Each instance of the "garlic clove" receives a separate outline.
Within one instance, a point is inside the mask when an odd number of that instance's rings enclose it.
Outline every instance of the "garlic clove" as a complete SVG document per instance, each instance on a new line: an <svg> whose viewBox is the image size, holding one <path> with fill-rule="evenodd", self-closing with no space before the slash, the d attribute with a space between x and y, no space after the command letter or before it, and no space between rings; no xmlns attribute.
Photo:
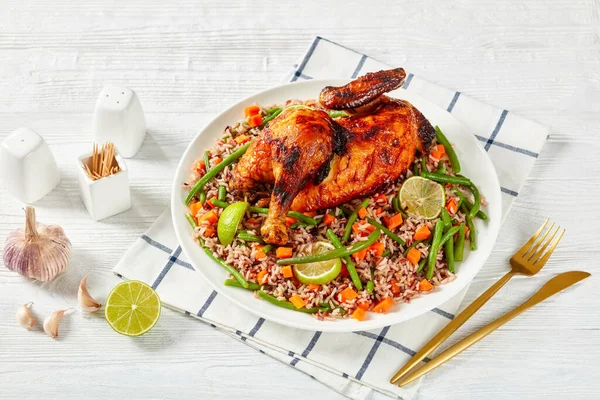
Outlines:
<svg viewBox="0 0 600 400"><path fill-rule="evenodd" d="M33 303L34 302L29 302L18 307L16 314L17 320L22 327L28 330L30 330L35 326L36 322L31 313L30 308Z"/></svg>
<svg viewBox="0 0 600 400"><path fill-rule="evenodd" d="M51 314L44 320L43 327L44 330L47 335L55 339L58 335L58 328L62 319L65 314L70 312L73 308L68 308L70 309L65 309L56 311Z"/></svg>
<svg viewBox="0 0 600 400"><path fill-rule="evenodd" d="M87 282L88 274L81 280L78 292L78 300L81 310L91 313L96 311L101 308L101 304L94 300L89 293L87 289Z"/></svg>

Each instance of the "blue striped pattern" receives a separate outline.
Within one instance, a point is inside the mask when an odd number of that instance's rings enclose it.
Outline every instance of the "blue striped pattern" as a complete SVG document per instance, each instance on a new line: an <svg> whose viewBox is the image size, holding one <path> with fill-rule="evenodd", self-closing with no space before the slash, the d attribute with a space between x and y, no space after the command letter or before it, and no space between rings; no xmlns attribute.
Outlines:
<svg viewBox="0 0 600 400"><path fill-rule="evenodd" d="M355 377L358 381L361 379L369 366L379 347L386 335L390 328L390 325L382 329L381 333L377 337L374 344L363 363Z"/></svg>

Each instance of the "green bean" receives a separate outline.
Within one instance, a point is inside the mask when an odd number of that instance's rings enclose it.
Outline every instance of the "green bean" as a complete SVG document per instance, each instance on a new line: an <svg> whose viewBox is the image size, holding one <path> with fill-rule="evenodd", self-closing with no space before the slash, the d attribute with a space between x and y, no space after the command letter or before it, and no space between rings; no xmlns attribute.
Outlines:
<svg viewBox="0 0 600 400"><path fill-rule="evenodd" d="M248 209L248 211L257 213L262 214L268 214L269 210L268 208L257 207L253 206L249 206Z"/></svg>
<svg viewBox="0 0 600 400"><path fill-rule="evenodd" d="M472 191L474 198L474 203L472 208L469 213L469 216L471 219L475 217L480 209L481 205L481 197L478 189L474 184L470 186L470 190Z"/></svg>
<svg viewBox="0 0 600 400"><path fill-rule="evenodd" d="M202 190L207 183L227 167L236 161L246 152L248 148L253 142L252 140L225 158L222 162L215 166L202 177L194 186L190 191L187 196L185 202L187 204L189 204L199 191Z"/></svg>
<svg viewBox="0 0 600 400"><path fill-rule="evenodd" d="M345 227L344 232L342 238L342 242L347 242L350 237L352 226L355 222L358 216L358 211L363 207L367 207L369 204L369 199L365 199L352 213L349 217Z"/></svg>
<svg viewBox="0 0 600 400"><path fill-rule="evenodd" d="M422 172L421 176L439 183L448 183L461 185L469 187L473 185L471 181L464 177L445 175L433 172Z"/></svg>
<svg viewBox="0 0 600 400"><path fill-rule="evenodd" d="M269 115L282 108L278 107L274 107L272 108L271 108L267 110L266 111L267 115Z"/></svg>
<svg viewBox="0 0 600 400"><path fill-rule="evenodd" d="M457 189L453 192L460 198L459 206L460 208L460 204L465 203L465 204L467 208L467 212L465 213L469 214L469 213L473 207L473 205L465 196L462 192ZM483 220L488 220L488 216L487 215L484 211L480 209L475 216Z"/></svg>
<svg viewBox="0 0 600 400"><path fill-rule="evenodd" d="M449 241L452 241L453 237L458 233L459 227L460 226L454 226L444 233L440 242L438 249L442 246Z"/></svg>
<svg viewBox="0 0 600 400"><path fill-rule="evenodd" d="M401 245L404 246L405 244L404 240L403 240L380 223L373 219L367 217L367 221L372 225L380 229L384 233L392 239Z"/></svg>
<svg viewBox="0 0 600 400"><path fill-rule="evenodd" d="M325 112L327 112L330 118L333 118L346 117L350 115L346 112L341 110L328 110Z"/></svg>
<svg viewBox="0 0 600 400"><path fill-rule="evenodd" d="M252 242L265 243L263 239L260 236L247 233L243 232L239 232L237 236L240 240L243 240L247 242Z"/></svg>
<svg viewBox="0 0 600 400"><path fill-rule="evenodd" d="M196 221L193 216L189 213L185 215L186 218L194 230L197 226L197 225Z"/></svg>
<svg viewBox="0 0 600 400"><path fill-rule="evenodd" d="M199 201L201 204L205 204L206 200L206 194L204 190L201 190L199 194Z"/></svg>
<svg viewBox="0 0 600 400"><path fill-rule="evenodd" d="M299 212L293 211L288 211L287 215L297 220L313 226L317 225L317 221L313 218L307 216Z"/></svg>
<svg viewBox="0 0 600 400"><path fill-rule="evenodd" d="M214 256L211 250L204 246L204 240L201 238L199 238L200 245L204 252L212 259L216 262L234 277L244 288L248 288L248 283L241 273L238 270L224 262L223 260L219 258Z"/></svg>
<svg viewBox="0 0 600 400"><path fill-rule="evenodd" d="M394 197L392 200L392 204L393 208L396 212L401 214L403 218L407 218L407 214L403 211L400 205L399 198L400 197Z"/></svg>
<svg viewBox="0 0 600 400"><path fill-rule="evenodd" d="M218 200L221 201L226 201L227 191L226 187L222 185L220 185L218 191Z"/></svg>
<svg viewBox="0 0 600 400"><path fill-rule="evenodd" d="M416 161L414 162L413 163L413 176L418 176L419 174L419 168L418 170L419 163L420 162Z"/></svg>
<svg viewBox="0 0 600 400"><path fill-rule="evenodd" d="M426 275L427 279L431 279L434 273L437 256L441 241L443 233L443 221L438 220L435 226L432 243L430 247L429 252L427 264L427 270Z"/></svg>
<svg viewBox="0 0 600 400"><path fill-rule="evenodd" d="M384 253L380 256L383 258L390 256L392 254L391 250L387 249L389 250L384 251Z"/></svg>
<svg viewBox="0 0 600 400"><path fill-rule="evenodd" d="M211 167L210 164L210 153L207 149L204 153L204 160L206 174L210 169Z"/></svg>
<svg viewBox="0 0 600 400"><path fill-rule="evenodd" d="M459 228L457 240L455 246L455 251L454 255L456 261L462 261L464 252L465 234L466 231L464 222L459 225Z"/></svg>
<svg viewBox="0 0 600 400"><path fill-rule="evenodd" d="M266 255L274 246L270 244L263 246L261 249Z"/></svg>
<svg viewBox="0 0 600 400"><path fill-rule="evenodd" d="M245 288L236 280L232 279L226 279L224 283L225 286L228 286L242 288L254 291L255 290L260 290L261 286L261 285L252 282L248 282L248 286L249 287Z"/></svg>
<svg viewBox="0 0 600 400"><path fill-rule="evenodd" d="M449 272L454 273L455 269L455 261L454 246L454 242L451 237L450 239L445 242L444 245L444 252L448 267ZM457 232L460 228L456 227L455 227Z"/></svg>
<svg viewBox="0 0 600 400"><path fill-rule="evenodd" d="M274 111L264 119L263 120L262 124L260 125L260 129L263 129L266 125L269 122L278 116L283 110L280 108L278 108L278 109Z"/></svg>
<svg viewBox="0 0 600 400"><path fill-rule="evenodd" d="M324 302L320 303L320 308L322 312L326 312L328 313L332 311L332 309L329 303L327 302Z"/></svg>
<svg viewBox="0 0 600 400"><path fill-rule="evenodd" d="M299 309L294 306L291 302L287 301L281 301L274 297L262 291L257 292L258 297L259 297L277 306L288 309L301 312L313 314L323 310L317 307L307 308L303 307Z"/></svg>
<svg viewBox="0 0 600 400"><path fill-rule="evenodd" d="M306 226L308 225L300 221L298 221L290 225L290 229L294 229L300 226Z"/></svg>
<svg viewBox="0 0 600 400"><path fill-rule="evenodd" d="M281 265L301 264L325 261L337 258L340 258L351 255L355 253L368 248L379 238L381 232L379 229L375 229L367 238L367 240L358 242L347 248L341 247L343 248L336 249L323 253L306 256L278 260L276 264Z"/></svg>
<svg viewBox="0 0 600 400"><path fill-rule="evenodd" d="M474 224L472 219L469 215L466 218L467 225L469 228L469 232L470 250L473 251L477 249L476 240L476 232Z"/></svg>
<svg viewBox="0 0 600 400"><path fill-rule="evenodd" d="M374 283L371 279L369 282L368 280L366 287L367 293L372 294L374 290Z"/></svg>
<svg viewBox="0 0 600 400"><path fill-rule="evenodd" d="M451 225L451 221L450 216L446 208L442 206L441 211L441 220L443 221L444 225L444 230L445 230L449 229Z"/></svg>
<svg viewBox="0 0 600 400"><path fill-rule="evenodd" d="M418 266L418 267L416 271L418 273L422 271L424 267L427 260L427 258L423 258L419 261Z"/></svg>
<svg viewBox="0 0 600 400"><path fill-rule="evenodd" d="M358 290L362 290L363 286L361 281L359 277L354 264L349 256L346 256L342 258L345 260L347 269L354 285ZM343 246L336 234L330 229L327 228L326 235L332 243L335 248L338 249L343 248Z"/></svg>
<svg viewBox="0 0 600 400"><path fill-rule="evenodd" d="M456 174L460 173L461 168L460 163L456 154L453 147L449 141L438 126L435 127L437 141L444 146L445 151L450 161L452 168L453 172Z"/></svg>
<svg viewBox="0 0 600 400"><path fill-rule="evenodd" d="M339 315L343 316L343 314L344 316L346 312L342 307L338 307L335 309L339 310Z"/></svg>
<svg viewBox="0 0 600 400"><path fill-rule="evenodd" d="M347 217L351 216L352 212L351 210L346 207L342 206L340 206L340 209L345 216Z"/></svg>
<svg viewBox="0 0 600 400"><path fill-rule="evenodd" d="M443 162L440 161L438 164L438 168L436 172L442 174L446 174L447 172L446 168Z"/></svg>
<svg viewBox="0 0 600 400"><path fill-rule="evenodd" d="M420 176L422 176L426 173L429 172L427 166L427 157L426 155L422 157L421 162L421 169Z"/></svg>
<svg viewBox="0 0 600 400"><path fill-rule="evenodd" d="M229 204L223 201L216 199L214 199L210 202L215 206L221 208L226 208L230 205Z"/></svg>

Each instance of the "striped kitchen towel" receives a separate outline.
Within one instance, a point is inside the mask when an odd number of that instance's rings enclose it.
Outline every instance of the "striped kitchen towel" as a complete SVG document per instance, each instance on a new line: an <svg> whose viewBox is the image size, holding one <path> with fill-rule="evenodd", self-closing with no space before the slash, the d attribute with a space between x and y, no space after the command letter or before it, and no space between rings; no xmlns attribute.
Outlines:
<svg viewBox="0 0 600 400"><path fill-rule="evenodd" d="M164 305L199 319L222 332L253 347L259 351L305 373L349 398L361 399L391 396L396 398L409 399L416 393L420 380L402 389L389 383L390 376L453 317L463 297L464 291L441 307L405 323L387 327L374 331L361 331L343 334L306 331L290 328L266 321L239 308L220 295L194 271L186 257L182 254L173 229L170 213L167 209L124 256L113 271L123 279L137 279L148 283L156 289ZM497 170L502 188L505 217L548 135L548 128L503 110L480 102L409 73L403 88L414 92L450 112L474 133L490 156ZM293 81L317 78L352 78L370 71L385 69L389 66L318 36L287 81Z"/></svg>

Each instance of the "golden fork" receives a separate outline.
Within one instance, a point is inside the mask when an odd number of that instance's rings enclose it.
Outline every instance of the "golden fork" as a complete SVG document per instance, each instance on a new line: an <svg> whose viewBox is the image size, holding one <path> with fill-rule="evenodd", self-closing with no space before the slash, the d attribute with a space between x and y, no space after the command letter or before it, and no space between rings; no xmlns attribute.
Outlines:
<svg viewBox="0 0 600 400"><path fill-rule="evenodd" d="M403 386L417 379L452 358L480 340L501 326L530 308L559 292L584 279L590 276L589 273L581 271L571 271L557 275L545 284L531 297L525 302L511 311L452 346L406 377L398 385Z"/></svg>
<svg viewBox="0 0 600 400"><path fill-rule="evenodd" d="M510 260L511 270L481 295L463 311L459 314L417 353L394 375L390 381L392 383L396 383L428 355L441 345L445 340L461 326L477 311L499 290L515 275L523 275L532 276L538 273L545 264L560 241L565 231L564 228L560 233L556 239L552 242L561 227L557 226L553 231L554 223L545 232L540 239L540 235L544 230L549 222L548 218L527 242ZM551 236L546 240L550 232L552 232Z"/></svg>

